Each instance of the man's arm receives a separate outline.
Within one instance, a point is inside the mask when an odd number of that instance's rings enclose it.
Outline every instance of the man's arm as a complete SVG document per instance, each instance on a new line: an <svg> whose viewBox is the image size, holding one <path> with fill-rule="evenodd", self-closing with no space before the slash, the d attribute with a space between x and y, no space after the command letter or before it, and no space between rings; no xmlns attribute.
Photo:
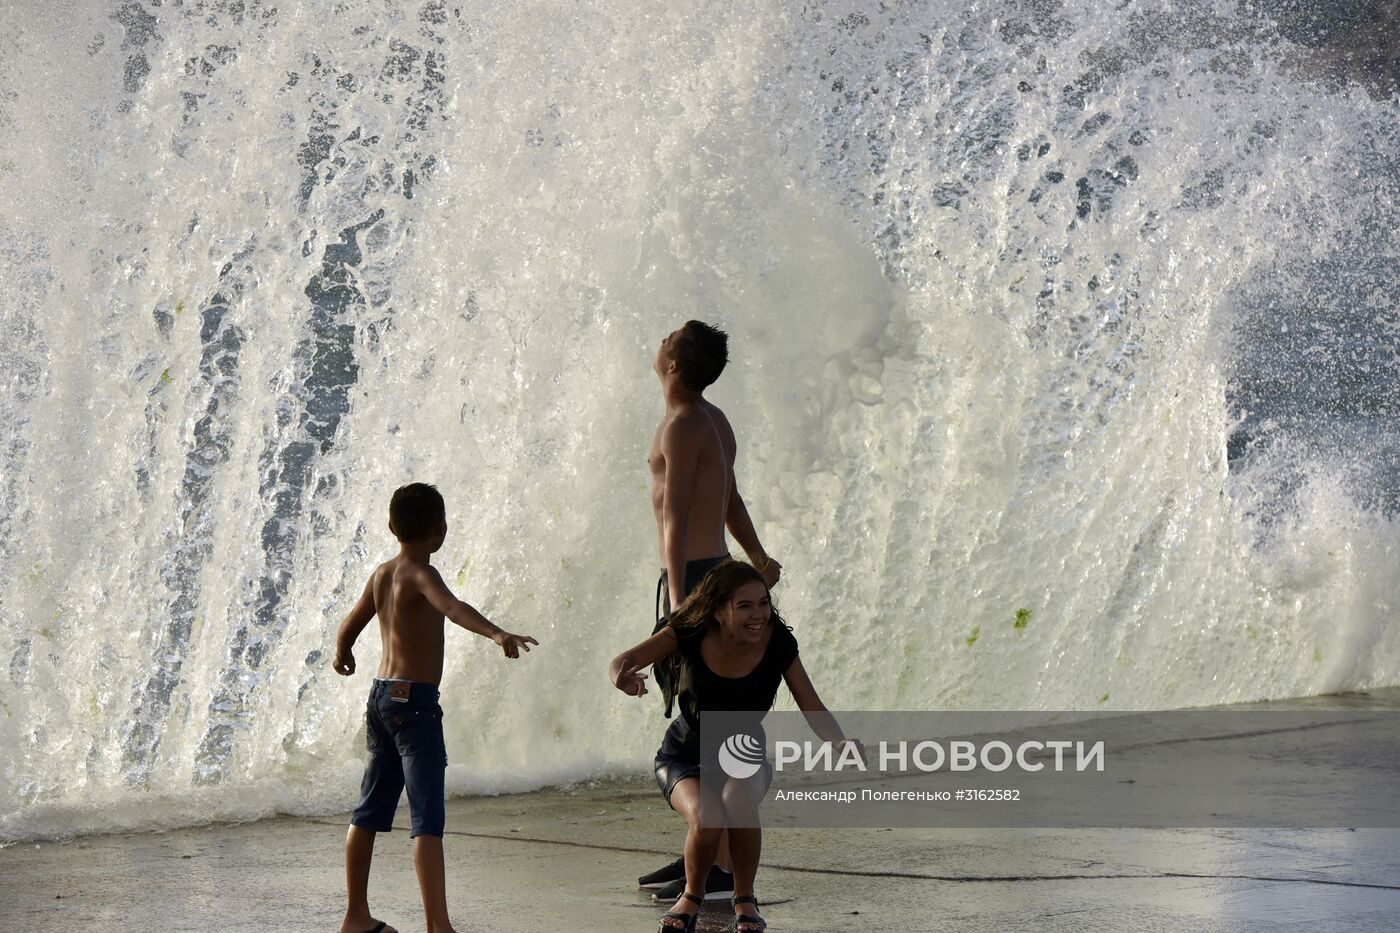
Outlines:
<svg viewBox="0 0 1400 933"><path fill-rule="evenodd" d="M530 644L539 645L533 637L514 635L503 630L487 619L475 608L458 598L448 589L435 568L429 566L421 571L419 577L420 590L433 608L462 628L491 639L502 648L508 658L518 658L521 647L528 653Z"/></svg>
<svg viewBox="0 0 1400 933"><path fill-rule="evenodd" d="M376 613L372 590L373 576L367 582L361 596L339 627L336 639L336 653L333 662L333 669L344 677L355 673L355 663L352 648L359 635Z"/></svg>
<svg viewBox="0 0 1400 933"><path fill-rule="evenodd" d="M701 448L693 430L689 430L678 418L670 421L663 430L660 444L665 466L665 476L663 488L663 517L662 548L672 609L678 608L685 592L686 542L688 519Z"/></svg>
<svg viewBox="0 0 1400 933"><path fill-rule="evenodd" d="M726 525L730 534L745 552L751 564L759 571L770 588L777 583L781 575L781 564L767 555L762 546L738 489L737 479L731 471L731 484L726 516Z"/></svg>

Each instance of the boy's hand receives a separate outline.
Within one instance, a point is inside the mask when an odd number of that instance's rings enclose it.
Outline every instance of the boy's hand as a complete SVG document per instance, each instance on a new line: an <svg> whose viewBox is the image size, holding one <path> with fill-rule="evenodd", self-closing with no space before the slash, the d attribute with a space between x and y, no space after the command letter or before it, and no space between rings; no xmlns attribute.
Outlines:
<svg viewBox="0 0 1400 933"><path fill-rule="evenodd" d="M530 644L539 645L538 641L532 637L515 635L502 630L493 637L493 641L502 648L504 653L507 658L515 659L519 657L519 652L523 648L526 652L530 651Z"/></svg>
<svg viewBox="0 0 1400 933"><path fill-rule="evenodd" d="M354 673L356 666L352 652L348 650L338 651L333 662L333 669L339 674L343 676L348 676Z"/></svg>
<svg viewBox="0 0 1400 933"><path fill-rule="evenodd" d="M628 667L620 671L614 682L615 686L627 695L641 697L648 693L645 685L648 675L641 673L639 668L633 667Z"/></svg>

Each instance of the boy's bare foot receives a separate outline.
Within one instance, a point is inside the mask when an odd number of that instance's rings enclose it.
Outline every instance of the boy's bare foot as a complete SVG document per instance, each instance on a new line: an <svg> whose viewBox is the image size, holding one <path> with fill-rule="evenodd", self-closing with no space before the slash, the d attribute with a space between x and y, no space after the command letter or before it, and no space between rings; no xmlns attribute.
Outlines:
<svg viewBox="0 0 1400 933"><path fill-rule="evenodd" d="M376 920L371 917L367 919L358 918L353 920L347 917L342 923L339 933L399 933L396 929L385 922Z"/></svg>

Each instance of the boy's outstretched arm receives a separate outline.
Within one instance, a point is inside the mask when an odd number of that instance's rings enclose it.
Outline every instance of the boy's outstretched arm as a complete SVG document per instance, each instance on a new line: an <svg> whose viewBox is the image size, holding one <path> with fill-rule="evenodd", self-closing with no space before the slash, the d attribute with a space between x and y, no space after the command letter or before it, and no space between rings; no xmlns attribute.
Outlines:
<svg viewBox="0 0 1400 933"><path fill-rule="evenodd" d="M333 669L344 677L355 673L355 663L352 648L359 635L376 613L372 590L373 576L367 582L360 598L339 626L336 641L336 653L333 663Z"/></svg>
<svg viewBox="0 0 1400 933"><path fill-rule="evenodd" d="M460 627L493 640L503 651L508 658L517 659L522 648L528 653L530 644L539 645L538 641L530 636L519 636L505 631L491 622L472 606L456 597L446 586L435 568L430 566L423 569L420 575L420 587L424 596L434 608Z"/></svg>

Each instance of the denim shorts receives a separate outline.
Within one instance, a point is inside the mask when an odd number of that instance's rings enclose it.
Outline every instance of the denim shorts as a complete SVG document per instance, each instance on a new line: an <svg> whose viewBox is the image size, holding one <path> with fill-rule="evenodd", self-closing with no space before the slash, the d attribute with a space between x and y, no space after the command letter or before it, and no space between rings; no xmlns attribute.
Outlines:
<svg viewBox="0 0 1400 933"><path fill-rule="evenodd" d="M435 685L414 682L375 680L371 690L366 713L366 744L370 755L363 778L360 800L351 817L351 824L377 832L390 832L400 795L407 788L411 818L411 835L443 836L445 821L445 768L447 763L438 690ZM410 694L404 702L391 696L391 686L409 683Z"/></svg>

